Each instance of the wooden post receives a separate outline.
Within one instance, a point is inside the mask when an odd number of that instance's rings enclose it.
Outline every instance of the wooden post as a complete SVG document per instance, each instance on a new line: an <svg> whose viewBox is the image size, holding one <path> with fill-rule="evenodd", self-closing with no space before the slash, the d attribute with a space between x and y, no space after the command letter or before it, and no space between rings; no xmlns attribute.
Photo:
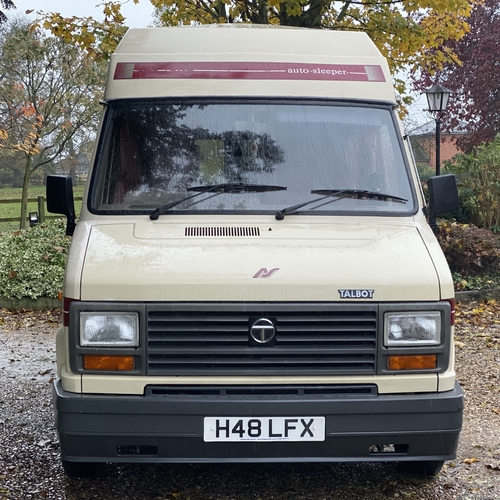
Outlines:
<svg viewBox="0 0 500 500"><path fill-rule="evenodd" d="M45 219L45 201L43 196L39 196L37 197L38 209L38 214L39 224L44 223Z"/></svg>

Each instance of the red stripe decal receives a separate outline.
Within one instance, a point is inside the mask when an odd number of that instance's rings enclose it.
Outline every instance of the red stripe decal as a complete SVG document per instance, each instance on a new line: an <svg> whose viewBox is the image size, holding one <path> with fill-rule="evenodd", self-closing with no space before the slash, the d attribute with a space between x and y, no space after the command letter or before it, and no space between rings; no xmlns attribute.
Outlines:
<svg viewBox="0 0 500 500"><path fill-rule="evenodd" d="M381 66L375 65L355 65L284 63L221 62L138 62L134 63L118 62L114 74L114 80L141 79L235 79L258 80L308 80L331 81L361 81L386 82Z"/></svg>

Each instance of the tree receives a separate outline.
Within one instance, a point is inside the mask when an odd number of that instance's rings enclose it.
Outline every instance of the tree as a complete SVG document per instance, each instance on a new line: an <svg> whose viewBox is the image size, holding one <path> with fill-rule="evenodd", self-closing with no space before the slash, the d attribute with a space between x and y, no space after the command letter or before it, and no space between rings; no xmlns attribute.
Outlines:
<svg viewBox="0 0 500 500"><path fill-rule="evenodd" d="M18 151L7 150L7 149L0 147L0 186L7 185L17 188L22 187L22 172L24 167L23 154Z"/></svg>
<svg viewBox="0 0 500 500"><path fill-rule="evenodd" d="M486 0L482 3L476 4L468 21L469 31L461 40L454 42L447 42L444 47L456 53L458 60L447 63L438 71L423 71L421 75L415 75L414 86L417 91L422 91L437 82L454 91L450 99L448 108L443 115L443 126L450 130L461 129L467 132L456 144L464 151L469 152L481 143L493 141L500 130L500 0Z"/></svg>
<svg viewBox="0 0 500 500"><path fill-rule="evenodd" d="M29 26L27 22L17 21L10 28L5 30L0 40L0 148L23 153L24 165L21 211L21 228L25 228L29 182L32 174L42 167L66 155L71 142L78 143L94 130L100 113L98 101L103 89L105 73L102 66L87 58L78 49L58 38L45 36L41 29Z"/></svg>
<svg viewBox="0 0 500 500"><path fill-rule="evenodd" d="M459 40L467 30L466 18L470 15L472 2L468 0L343 0L339 1L323 0L150 0L156 10L156 16L160 24L167 25L245 22L344 30L359 30L367 32L388 59L393 74L408 66L412 72L422 68L441 67L454 56L453 51L444 43L448 40ZM109 1L104 4L105 21L101 23L89 18L64 18L58 14L46 15L44 26L55 34L89 49L92 54L110 55L123 34L125 21L121 15L119 3ZM405 86L403 79L396 79L397 91L404 92Z"/></svg>
<svg viewBox="0 0 500 500"><path fill-rule="evenodd" d="M13 0L0 0L0 6L2 10L0 10L0 24L5 22L6 20L7 22L7 18L3 10L8 10L16 7L12 1Z"/></svg>

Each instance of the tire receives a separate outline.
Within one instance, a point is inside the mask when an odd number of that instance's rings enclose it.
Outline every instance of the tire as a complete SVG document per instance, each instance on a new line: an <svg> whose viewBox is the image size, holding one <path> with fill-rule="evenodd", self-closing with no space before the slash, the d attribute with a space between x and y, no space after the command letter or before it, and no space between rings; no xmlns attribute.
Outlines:
<svg viewBox="0 0 500 500"><path fill-rule="evenodd" d="M444 464L444 461L407 461L403 462L399 462L399 467L401 471L407 474L427 479L428 478L433 478L437 476L441 470Z"/></svg>
<svg viewBox="0 0 500 500"><path fill-rule="evenodd" d="M68 477L73 478L86 478L95 477L97 474L97 463L81 462L73 462L62 460L62 465L65 473Z"/></svg>

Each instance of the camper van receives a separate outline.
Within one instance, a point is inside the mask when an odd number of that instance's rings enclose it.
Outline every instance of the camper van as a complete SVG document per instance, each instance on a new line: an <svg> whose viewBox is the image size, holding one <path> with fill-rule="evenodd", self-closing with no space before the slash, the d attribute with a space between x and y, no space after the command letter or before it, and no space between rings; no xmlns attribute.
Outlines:
<svg viewBox="0 0 500 500"><path fill-rule="evenodd" d="M457 209L456 185L452 175L430 178L428 202L424 197L409 147L400 126L395 95L386 60L365 33L244 25L213 25L129 30L111 57L99 134L77 223L70 178L52 175L47 182L48 210L68 217L67 232L72 238L63 290L63 324L57 336L58 375L53 391L62 462L68 475L88 474L98 462L398 462L402 467L427 476L435 475L446 460L455 458L462 423L463 395L454 371L454 289L448 266L427 218Z"/></svg>

